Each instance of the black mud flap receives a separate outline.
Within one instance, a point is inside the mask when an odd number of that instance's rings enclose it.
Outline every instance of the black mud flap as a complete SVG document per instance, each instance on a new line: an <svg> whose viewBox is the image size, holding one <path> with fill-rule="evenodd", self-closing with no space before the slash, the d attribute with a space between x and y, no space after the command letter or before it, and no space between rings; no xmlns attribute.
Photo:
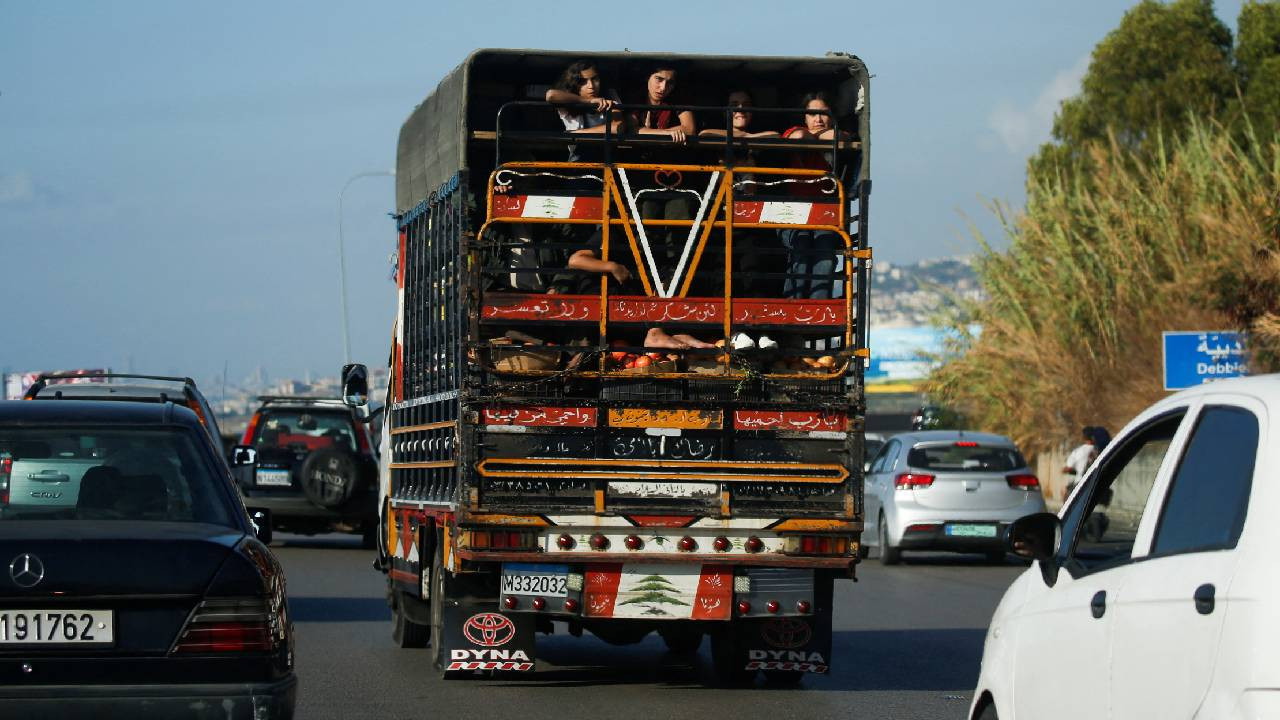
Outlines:
<svg viewBox="0 0 1280 720"><path fill-rule="evenodd" d="M497 612L497 600L481 600L465 597L446 601L442 609L442 633L446 641L447 663L445 670L450 673L464 674L475 671L502 673L513 672L530 672L534 670L536 616L529 614L507 616Z"/></svg>
<svg viewBox="0 0 1280 720"><path fill-rule="evenodd" d="M819 608L813 615L802 617L783 617L755 620L744 624L740 637L746 660L745 670L782 671L827 673L830 665L832 641L830 608Z"/></svg>

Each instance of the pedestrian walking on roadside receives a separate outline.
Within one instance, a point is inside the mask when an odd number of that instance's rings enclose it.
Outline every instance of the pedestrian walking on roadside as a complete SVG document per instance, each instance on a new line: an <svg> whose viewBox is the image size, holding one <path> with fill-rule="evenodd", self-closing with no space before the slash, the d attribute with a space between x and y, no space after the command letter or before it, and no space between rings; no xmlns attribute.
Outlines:
<svg viewBox="0 0 1280 720"><path fill-rule="evenodd" d="M1064 496L1064 500L1069 497L1072 491L1081 480L1091 464L1096 459L1099 449L1096 445L1098 427L1087 426L1082 429L1081 435L1083 442L1070 452L1061 471L1073 477L1068 482Z"/></svg>

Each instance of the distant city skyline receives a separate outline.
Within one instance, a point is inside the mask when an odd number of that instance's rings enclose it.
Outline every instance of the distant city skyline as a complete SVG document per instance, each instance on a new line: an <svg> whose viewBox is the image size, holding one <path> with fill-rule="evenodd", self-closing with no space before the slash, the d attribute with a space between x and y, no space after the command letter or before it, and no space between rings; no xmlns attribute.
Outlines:
<svg viewBox="0 0 1280 720"><path fill-rule="evenodd" d="M16 370L104 366L206 377L244 377L259 365L285 377L336 372L343 360L336 243L339 191L355 174L393 169L398 126L445 74L477 47L531 47L736 54L819 55L827 50L849 51L865 59L872 73L872 241L877 260L898 263L975 251L970 222L999 248L1005 245L983 199L1022 205L1025 159L1047 136L1059 100L1076 92L1092 51L1132 2L820 3L800 18L775 3L737 2L731 16L720 3L689 2L675 14L602 4L594 26L559 3L529 2L504 7L499 14L464 3L359 5L297 2L201 6L152 1L131 3L9 3L0 30L0 245L8 272L0 287L0 302L6 308L0 367ZM343 196L353 359L377 366L386 362L395 303L388 259L395 241L392 179L370 176L353 182ZM1240 2L1218 3L1218 15L1234 30Z"/></svg>

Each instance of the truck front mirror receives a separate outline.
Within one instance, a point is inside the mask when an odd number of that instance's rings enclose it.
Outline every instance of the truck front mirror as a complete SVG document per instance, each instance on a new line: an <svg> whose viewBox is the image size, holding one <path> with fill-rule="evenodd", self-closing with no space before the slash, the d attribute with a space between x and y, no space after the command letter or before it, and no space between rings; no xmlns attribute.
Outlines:
<svg viewBox="0 0 1280 720"><path fill-rule="evenodd" d="M368 381L368 371L366 365L356 363L344 365L341 375L342 381L342 398L345 405L354 408L359 408L367 405L369 392Z"/></svg>

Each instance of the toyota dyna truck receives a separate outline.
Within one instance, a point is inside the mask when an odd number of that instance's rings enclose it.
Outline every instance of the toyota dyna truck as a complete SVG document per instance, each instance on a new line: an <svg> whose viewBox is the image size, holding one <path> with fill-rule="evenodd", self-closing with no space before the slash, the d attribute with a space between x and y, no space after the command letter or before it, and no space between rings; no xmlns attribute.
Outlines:
<svg viewBox="0 0 1280 720"><path fill-rule="evenodd" d="M716 677L729 685L751 682L761 670L772 682L791 682L832 668L833 584L854 577L863 525L863 430L868 298L869 92L867 68L855 56L755 57L481 49L448 75L403 124L396 153L397 299L381 450L381 539L377 567L386 575L394 638L403 647L428 647L443 678L479 672L523 673L534 670L536 633L588 631L611 645L636 643L655 631L672 651L694 654L706 637ZM620 99L589 133L568 133L566 119L597 113L598 106L552 105L547 92L573 63L585 57ZM343 370L344 398L361 407L368 394L365 365L349 365ZM645 91L656 73L677 89L656 105ZM692 116L700 131L681 140L668 126ZM830 131L780 136L794 126Z"/></svg>

